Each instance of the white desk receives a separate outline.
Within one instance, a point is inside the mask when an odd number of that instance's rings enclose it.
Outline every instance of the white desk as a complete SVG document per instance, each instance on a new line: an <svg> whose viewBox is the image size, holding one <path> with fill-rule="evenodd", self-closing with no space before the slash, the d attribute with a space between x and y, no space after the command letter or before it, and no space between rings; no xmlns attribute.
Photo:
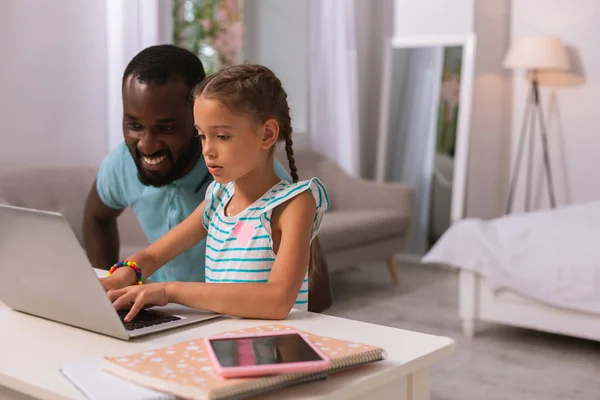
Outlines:
<svg viewBox="0 0 600 400"><path fill-rule="evenodd" d="M42 399L83 399L82 395L60 374L59 367L72 362L99 359L106 355L118 355L147 350L226 331L251 327L268 323L264 321L221 318L127 342L20 313L10 309L0 302L0 399L20 397L10 396L16 392ZM307 312L293 311L284 323L313 333L380 346L387 351L388 360L333 375L325 380L292 387L260 398L313 399L400 399L425 400L429 399L430 366L453 353L455 345L452 339Z"/></svg>

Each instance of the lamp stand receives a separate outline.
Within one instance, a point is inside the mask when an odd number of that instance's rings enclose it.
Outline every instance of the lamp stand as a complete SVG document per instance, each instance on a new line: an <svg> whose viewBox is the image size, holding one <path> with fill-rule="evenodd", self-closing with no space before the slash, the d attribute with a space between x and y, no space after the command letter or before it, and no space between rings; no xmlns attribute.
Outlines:
<svg viewBox="0 0 600 400"><path fill-rule="evenodd" d="M548 143L543 108L541 104L539 92L539 83L537 77L537 71L533 70L530 89L527 99L523 121L519 140L516 158L510 185L506 213L510 213L512 209L524 147L526 137L529 136L529 155L528 160L525 205L525 211L531 211L532 174L533 168L533 151L535 139L536 125L536 116L539 122L544 164L551 208L556 208L556 203L552 175L548 147Z"/></svg>

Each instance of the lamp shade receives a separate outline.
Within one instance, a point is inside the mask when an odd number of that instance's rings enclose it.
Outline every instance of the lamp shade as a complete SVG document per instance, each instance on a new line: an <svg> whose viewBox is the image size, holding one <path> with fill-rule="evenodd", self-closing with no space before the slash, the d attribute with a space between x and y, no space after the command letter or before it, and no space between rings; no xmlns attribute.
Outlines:
<svg viewBox="0 0 600 400"><path fill-rule="evenodd" d="M569 61L566 49L562 42L559 38L550 36L544 36L540 37L524 37L515 39L509 49L504 60L504 66L507 68L520 69L518 68L531 69L540 69L565 70L569 69Z"/></svg>

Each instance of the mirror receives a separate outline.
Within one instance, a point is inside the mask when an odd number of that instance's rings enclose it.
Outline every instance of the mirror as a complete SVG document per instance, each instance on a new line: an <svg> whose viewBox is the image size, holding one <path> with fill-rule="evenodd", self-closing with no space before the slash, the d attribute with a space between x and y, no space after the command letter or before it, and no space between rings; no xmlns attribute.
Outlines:
<svg viewBox="0 0 600 400"><path fill-rule="evenodd" d="M413 187L416 193L415 212L412 226L413 230L409 253L425 254L453 221L463 218L473 77L475 35L447 37L400 37L391 39L386 46L383 71L377 159L377 180L403 183Z"/></svg>

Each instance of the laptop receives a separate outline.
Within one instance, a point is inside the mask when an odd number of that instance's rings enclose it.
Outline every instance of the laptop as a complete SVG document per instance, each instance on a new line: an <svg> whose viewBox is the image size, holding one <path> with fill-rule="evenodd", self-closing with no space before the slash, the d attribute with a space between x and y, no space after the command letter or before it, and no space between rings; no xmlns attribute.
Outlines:
<svg viewBox="0 0 600 400"><path fill-rule="evenodd" d="M114 309L97 276L106 276L107 271L97 272L91 265L84 251L66 219L59 213L4 205L0 205L0 299L9 307L18 311L76 327L125 340L216 318L222 315L173 304L162 307L152 307L142 311L129 323L122 322L127 312Z"/></svg>

